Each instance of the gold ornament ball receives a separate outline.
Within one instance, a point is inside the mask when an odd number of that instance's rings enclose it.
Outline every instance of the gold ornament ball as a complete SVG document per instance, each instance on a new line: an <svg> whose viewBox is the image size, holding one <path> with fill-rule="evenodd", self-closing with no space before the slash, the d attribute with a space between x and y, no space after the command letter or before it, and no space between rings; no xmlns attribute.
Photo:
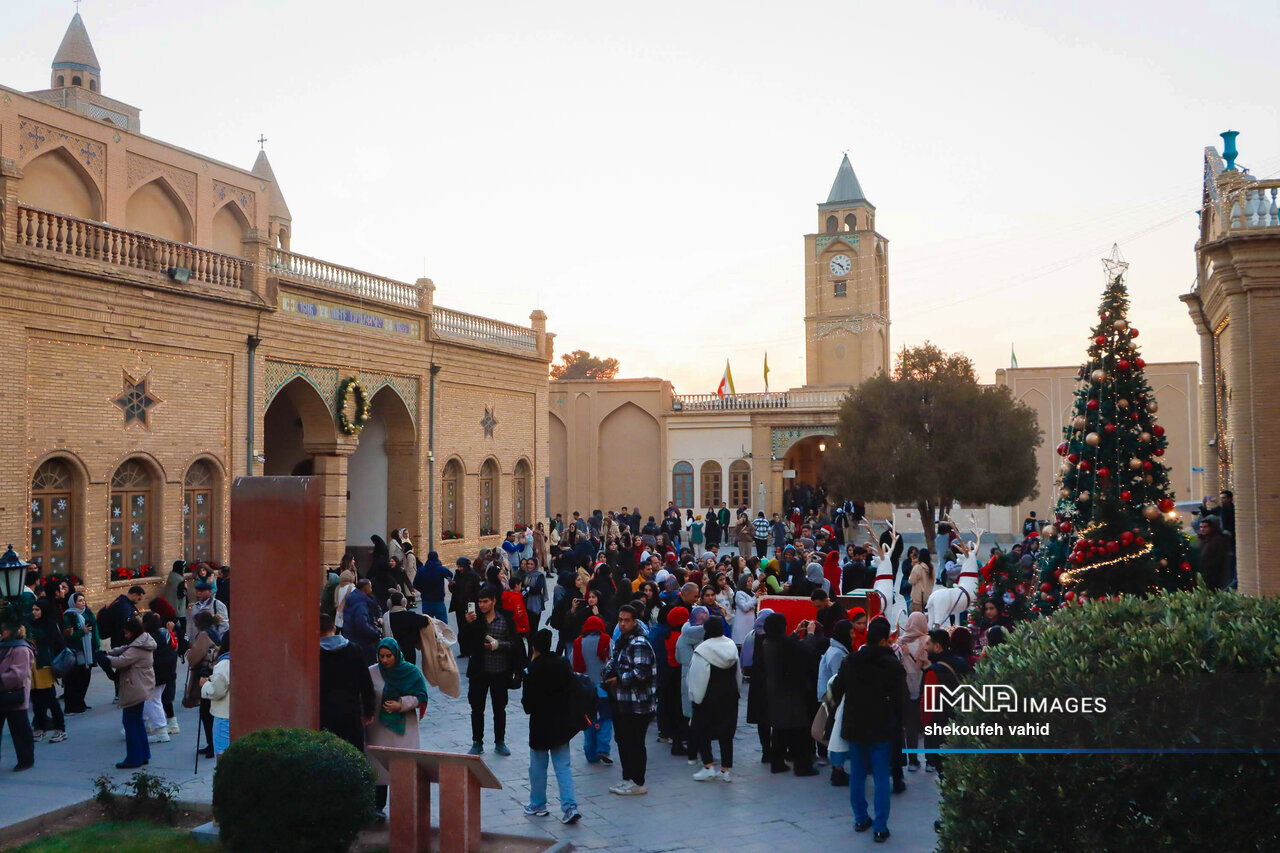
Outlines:
<svg viewBox="0 0 1280 853"><path fill-rule="evenodd" d="M1100 442L1100 436L1095 432L1090 432L1085 437L1085 442L1092 447L1097 447Z"/></svg>
<svg viewBox="0 0 1280 853"><path fill-rule="evenodd" d="M1092 381L1098 384L1102 383L1106 377L1105 371L1101 369L1096 369L1091 374Z"/></svg>
<svg viewBox="0 0 1280 853"><path fill-rule="evenodd" d="M1076 416L1073 420L1073 426L1076 431L1081 431L1087 426L1087 419L1083 416Z"/></svg>
<svg viewBox="0 0 1280 853"><path fill-rule="evenodd" d="M1090 493L1086 492L1080 492L1077 497L1078 502L1086 503L1090 501L1091 497Z"/></svg>
<svg viewBox="0 0 1280 853"><path fill-rule="evenodd" d="M1050 524L1046 526L1042 531L1042 537L1053 537L1057 535L1058 531L1055 525Z"/></svg>
<svg viewBox="0 0 1280 853"><path fill-rule="evenodd" d="M1142 432L1138 437L1138 441L1142 443L1149 443L1152 439L1152 434L1148 432Z"/></svg>
<svg viewBox="0 0 1280 853"><path fill-rule="evenodd" d="M1146 408L1148 412L1153 414L1158 412L1159 408L1157 401L1152 400L1147 403Z"/></svg>
<svg viewBox="0 0 1280 853"><path fill-rule="evenodd" d="M1072 464L1068 461L1064 460L1061 464L1060 468L1060 472L1064 475L1069 474L1073 468Z"/></svg>
<svg viewBox="0 0 1280 853"><path fill-rule="evenodd" d="M1064 488L1059 491L1060 498L1064 499L1068 499L1070 496L1070 491Z"/></svg>
<svg viewBox="0 0 1280 853"><path fill-rule="evenodd" d="M1126 410L1129 408L1130 404L1129 400L1124 398L1117 399L1117 406L1119 409Z"/></svg>
<svg viewBox="0 0 1280 853"><path fill-rule="evenodd" d="M1161 559L1159 564L1161 568L1167 568L1168 566L1168 560L1166 559Z"/></svg>
<svg viewBox="0 0 1280 853"><path fill-rule="evenodd" d="M1143 464L1141 459L1134 457L1129 460L1128 466L1132 470L1140 470Z"/></svg>
<svg viewBox="0 0 1280 853"><path fill-rule="evenodd" d="M1146 519L1150 521L1153 521L1159 518L1161 514L1159 508L1153 504L1148 504L1143 509L1143 514Z"/></svg>
<svg viewBox="0 0 1280 853"><path fill-rule="evenodd" d="M1127 322L1123 319L1116 319L1112 324L1113 328L1117 331L1123 331L1128 328Z"/></svg>
<svg viewBox="0 0 1280 853"><path fill-rule="evenodd" d="M1143 478L1144 483L1148 484L1152 484L1155 480L1151 474L1146 474Z"/></svg>

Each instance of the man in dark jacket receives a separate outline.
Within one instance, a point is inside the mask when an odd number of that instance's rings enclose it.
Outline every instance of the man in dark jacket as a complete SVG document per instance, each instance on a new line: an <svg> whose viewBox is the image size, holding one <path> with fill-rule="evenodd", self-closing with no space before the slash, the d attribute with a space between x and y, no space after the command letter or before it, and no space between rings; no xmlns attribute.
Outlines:
<svg viewBox="0 0 1280 853"><path fill-rule="evenodd" d="M1200 556L1201 570L1205 585L1213 591L1227 588L1231 578L1231 541L1221 533L1221 523L1218 517L1210 515L1203 517L1199 523Z"/></svg>
<svg viewBox="0 0 1280 853"><path fill-rule="evenodd" d="M882 617L876 617L868 626L866 644L844 661L831 689L836 703L846 697L841 735L850 745L851 767L850 780L851 802L855 818L855 831L862 832L874 827L874 841L883 842L890 836L887 824L891 799L891 749L900 739L902 698L906 693L905 670L892 649L890 624ZM869 769L874 781L874 821L869 817L865 789Z"/></svg>
<svg viewBox="0 0 1280 853"><path fill-rule="evenodd" d="M547 816L547 764L549 758L555 770L562 812L561 823L570 824L577 822L581 816L576 805L569 744L580 729L574 725L572 702L576 687L569 661L551 653L553 638L551 631L545 629L537 632L532 638L532 655L524 683L522 705L529 717L529 740L531 755L529 775L530 799L524 810L526 815Z"/></svg>
<svg viewBox="0 0 1280 853"><path fill-rule="evenodd" d="M523 656L523 649L513 620L496 606L501 592L497 588L487 585L479 590L476 602L479 612L466 612L459 635L459 646L470 658L467 669L468 699L470 705L473 741L469 754L478 755L483 753L484 712L487 694L492 701L494 724L495 754L508 757L511 750L505 745L506 707L517 655Z"/></svg>
<svg viewBox="0 0 1280 853"><path fill-rule="evenodd" d="M129 588L128 592L119 596L110 606L107 612L107 626L112 648L117 648L128 644L124 631L124 627L127 622L138 615L138 605L145 596L145 590L140 586L135 585Z"/></svg>
<svg viewBox="0 0 1280 853"><path fill-rule="evenodd" d="M958 688L962 679L969 675L971 669L966 659L950 651L951 639L946 630L935 629L930 631L927 649L930 665L923 671L922 690L940 684L950 689ZM930 734L931 726L943 726L953 717L950 708L941 712L934 713L922 711L925 749L940 749L943 742L942 735ZM942 774L942 756L937 753L929 753L926 758L926 770Z"/></svg>
<svg viewBox="0 0 1280 853"><path fill-rule="evenodd" d="M479 576L472 567L469 559L465 557L459 557L456 562L456 571L453 578L448 584L452 594L449 610L455 613L459 634L463 629L468 606L476 601L481 581ZM465 648L461 656L466 656Z"/></svg>
<svg viewBox="0 0 1280 853"><path fill-rule="evenodd" d="M398 591L391 591L389 600L390 608L383 618L388 621L392 636L398 643L405 661L417 665L417 651L421 645L420 630L430 625L429 618L406 608L406 602L403 594Z"/></svg>
<svg viewBox="0 0 1280 853"><path fill-rule="evenodd" d="M377 606L373 598L371 582L366 578L359 581L356 588L348 593L343 603L344 617L343 633L346 638L357 645L362 653L367 667L377 662L377 646L381 639L381 632L377 623L378 615Z"/></svg>
<svg viewBox="0 0 1280 853"><path fill-rule="evenodd" d="M374 719L376 698L370 674L361 650L345 638L336 635L333 617L327 614L320 614L320 634L319 710L321 730L332 732L363 752L365 743L363 726Z"/></svg>

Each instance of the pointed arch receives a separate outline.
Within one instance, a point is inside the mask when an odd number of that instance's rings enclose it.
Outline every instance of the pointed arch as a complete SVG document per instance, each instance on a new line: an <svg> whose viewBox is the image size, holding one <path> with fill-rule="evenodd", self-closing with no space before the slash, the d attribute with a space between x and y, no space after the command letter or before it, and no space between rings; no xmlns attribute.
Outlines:
<svg viewBox="0 0 1280 853"><path fill-rule="evenodd" d="M107 520L109 555L109 567L112 572L121 569L138 570L146 566L152 567L146 574L155 574L163 537L163 492L167 478L158 461L151 454L133 453L120 460L109 479L109 511Z"/></svg>
<svg viewBox="0 0 1280 853"><path fill-rule="evenodd" d="M83 565L87 550L83 526L88 482L88 473L81 460L70 452L58 450L47 454L35 463L29 482L31 491L28 509L30 525L29 553L31 561L39 564L42 572L65 573Z"/></svg>
<svg viewBox="0 0 1280 853"><path fill-rule="evenodd" d="M332 412L319 390L307 377L299 375L290 380L269 400L264 401L263 428L265 460L263 474L281 476L310 473L311 454L308 448L332 443L339 439Z"/></svg>
<svg viewBox="0 0 1280 853"><path fill-rule="evenodd" d="M500 467L496 458L491 456L484 460L479 470L478 485L479 511L479 536L488 536L497 534L500 521L499 506Z"/></svg>
<svg viewBox="0 0 1280 853"><path fill-rule="evenodd" d="M158 175L133 190L126 205L126 227L131 230L138 231L166 240L183 243L192 242L194 232L194 218L191 210L164 174Z"/></svg>
<svg viewBox="0 0 1280 853"><path fill-rule="evenodd" d="M441 483L441 538L445 540L462 538L463 524L462 496L466 473L464 464L460 456L454 455L447 460L442 468Z"/></svg>
<svg viewBox="0 0 1280 853"><path fill-rule="evenodd" d="M654 461L662 458L661 428L656 418L649 412L629 400L613 409L600 423L598 430L597 478L598 488L597 507L638 506L653 513L660 506L666 490L663 466L655 465Z"/></svg>
<svg viewBox="0 0 1280 853"><path fill-rule="evenodd" d="M251 230L251 223L235 200L230 200L215 212L212 225L213 231L213 249L226 255L243 256L245 250L243 242Z"/></svg>
<svg viewBox="0 0 1280 853"><path fill-rule="evenodd" d="M527 458L521 456L517 461L513 470L512 491L513 527L526 527L531 525L533 513L532 492L532 468Z"/></svg>
<svg viewBox="0 0 1280 853"><path fill-rule="evenodd" d="M23 178L17 185L18 199L26 205L86 220L101 220L102 200L101 189L93 177L65 145L61 145L29 161L23 168Z"/></svg>
<svg viewBox="0 0 1280 853"><path fill-rule="evenodd" d="M549 412L549 453L551 488L550 506L545 508L546 516L553 517L556 513L567 514L568 494L568 429L563 419L554 412Z"/></svg>

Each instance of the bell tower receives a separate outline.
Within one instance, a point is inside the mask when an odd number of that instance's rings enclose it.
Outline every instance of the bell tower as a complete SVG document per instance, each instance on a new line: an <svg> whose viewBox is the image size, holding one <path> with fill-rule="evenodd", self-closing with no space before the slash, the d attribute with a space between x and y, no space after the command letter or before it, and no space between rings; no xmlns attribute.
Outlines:
<svg viewBox="0 0 1280 853"><path fill-rule="evenodd" d="M805 293L806 387L852 387L889 366L889 311L887 257L887 240L875 231L875 207L866 197L846 153L826 201L818 205L818 233L805 235Z"/></svg>
<svg viewBox="0 0 1280 853"><path fill-rule="evenodd" d="M101 92L101 69L81 15L77 11L69 24L52 63L50 89L78 87L94 92Z"/></svg>

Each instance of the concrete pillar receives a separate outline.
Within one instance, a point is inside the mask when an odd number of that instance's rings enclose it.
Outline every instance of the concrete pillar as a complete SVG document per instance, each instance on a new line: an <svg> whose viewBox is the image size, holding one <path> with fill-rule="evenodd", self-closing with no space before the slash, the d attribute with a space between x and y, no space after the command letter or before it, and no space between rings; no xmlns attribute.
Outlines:
<svg viewBox="0 0 1280 853"><path fill-rule="evenodd" d="M1232 319L1228 332L1233 375L1227 378L1231 391L1230 431L1238 440L1233 440L1231 473L1236 500L1236 548L1240 592L1252 595L1262 595L1259 571L1259 536L1261 532L1256 502L1258 486L1255 469L1255 444L1257 423L1254 410L1254 379L1248 367L1253 364L1249 295L1236 287L1228 297L1228 314Z"/></svg>
<svg viewBox="0 0 1280 853"><path fill-rule="evenodd" d="M337 567L346 549L347 474L347 459L356 447L352 445L330 445L323 449L306 448L314 460L314 477L319 481L320 499L319 560L326 567Z"/></svg>

